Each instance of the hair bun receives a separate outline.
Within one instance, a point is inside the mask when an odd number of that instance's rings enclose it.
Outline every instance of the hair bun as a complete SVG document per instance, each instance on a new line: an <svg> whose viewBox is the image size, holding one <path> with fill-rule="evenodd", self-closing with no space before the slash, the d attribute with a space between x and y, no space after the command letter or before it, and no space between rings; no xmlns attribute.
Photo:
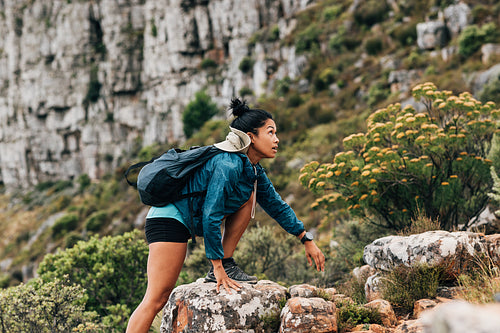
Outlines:
<svg viewBox="0 0 500 333"><path fill-rule="evenodd" d="M249 108L245 100L242 100L238 98L234 98L231 100L230 107L232 110L232 114L237 117L241 116L242 115L246 112L249 111Z"/></svg>

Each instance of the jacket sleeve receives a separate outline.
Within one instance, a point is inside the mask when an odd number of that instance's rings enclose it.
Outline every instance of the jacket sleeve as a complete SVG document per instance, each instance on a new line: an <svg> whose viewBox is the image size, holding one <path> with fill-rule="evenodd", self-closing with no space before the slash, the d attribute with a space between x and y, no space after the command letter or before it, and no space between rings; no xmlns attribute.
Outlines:
<svg viewBox="0 0 500 333"><path fill-rule="evenodd" d="M224 255L222 244L221 227L222 219L224 218L225 204L227 200L233 192L236 183L240 176L242 168L241 163L237 164L235 159L218 158L213 161L213 171L208 182L207 192L202 211L202 215L203 233L206 255L208 259L222 259Z"/></svg>
<svg viewBox="0 0 500 333"><path fill-rule="evenodd" d="M284 230L293 235L298 236L304 229L303 222L300 221L293 210L281 197L277 192L266 174L263 172L258 176L257 197L257 201L267 214L277 221Z"/></svg>

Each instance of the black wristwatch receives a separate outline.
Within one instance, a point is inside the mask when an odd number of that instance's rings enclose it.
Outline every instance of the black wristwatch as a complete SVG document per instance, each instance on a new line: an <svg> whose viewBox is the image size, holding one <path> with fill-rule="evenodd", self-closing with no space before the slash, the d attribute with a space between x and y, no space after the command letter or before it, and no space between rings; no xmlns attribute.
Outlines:
<svg viewBox="0 0 500 333"><path fill-rule="evenodd" d="M299 240L303 243L301 244L305 244L306 241L311 241L313 240L313 236L312 233L308 232L304 233L306 234Z"/></svg>

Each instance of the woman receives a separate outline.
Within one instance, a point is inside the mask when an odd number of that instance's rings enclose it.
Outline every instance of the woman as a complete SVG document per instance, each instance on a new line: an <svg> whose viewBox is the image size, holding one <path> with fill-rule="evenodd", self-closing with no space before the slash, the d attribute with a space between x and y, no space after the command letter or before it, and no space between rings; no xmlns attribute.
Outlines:
<svg viewBox="0 0 500 333"><path fill-rule="evenodd" d="M145 232L149 247L149 254L147 266L148 282L146 293L141 303L133 313L128 323L127 332L148 332L154 317L164 306L174 288L186 255L187 243L192 233L204 237L207 258L212 262L212 268L205 277L205 282L216 282L217 293L222 285L229 294L232 289L240 291L241 282L256 283L258 278L246 274L238 267L232 258L235 249L250 220L254 215L256 202L288 232L298 237L305 246L306 257L310 266L314 260L318 271L323 271L325 259L323 254L313 241L311 234L306 232L303 225L288 204L284 202L275 190L259 163L262 158L274 158L277 152L279 140L276 134L276 125L268 111L249 108L244 101L233 99L230 106L235 117L231 124L231 131L225 141L214 145L224 151L207 161L191 178L182 193L188 193L207 190L206 196L184 199L164 207L151 207L146 220ZM221 236L221 224L224 219L224 232ZM194 230L190 231L191 220Z"/></svg>

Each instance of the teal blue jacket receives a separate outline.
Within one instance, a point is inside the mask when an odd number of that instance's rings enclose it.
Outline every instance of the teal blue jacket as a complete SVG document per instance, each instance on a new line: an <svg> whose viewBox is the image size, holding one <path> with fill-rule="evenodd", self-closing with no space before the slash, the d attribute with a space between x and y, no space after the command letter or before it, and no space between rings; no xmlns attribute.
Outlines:
<svg viewBox="0 0 500 333"><path fill-rule="evenodd" d="M222 259L224 255L222 246L221 225L223 218L237 211L249 199L254 187L254 182L257 178L257 202L264 210L268 214L279 223L281 227L289 233L297 236L304 230L304 226L289 205L280 197L260 164L255 165L255 169L246 155L238 153L223 152L210 159L194 173L183 190L182 194L207 190L206 196L202 196L184 199L174 203L181 213L185 221L190 225L191 218L188 200L192 200L192 215L195 234L204 238L207 259Z"/></svg>

